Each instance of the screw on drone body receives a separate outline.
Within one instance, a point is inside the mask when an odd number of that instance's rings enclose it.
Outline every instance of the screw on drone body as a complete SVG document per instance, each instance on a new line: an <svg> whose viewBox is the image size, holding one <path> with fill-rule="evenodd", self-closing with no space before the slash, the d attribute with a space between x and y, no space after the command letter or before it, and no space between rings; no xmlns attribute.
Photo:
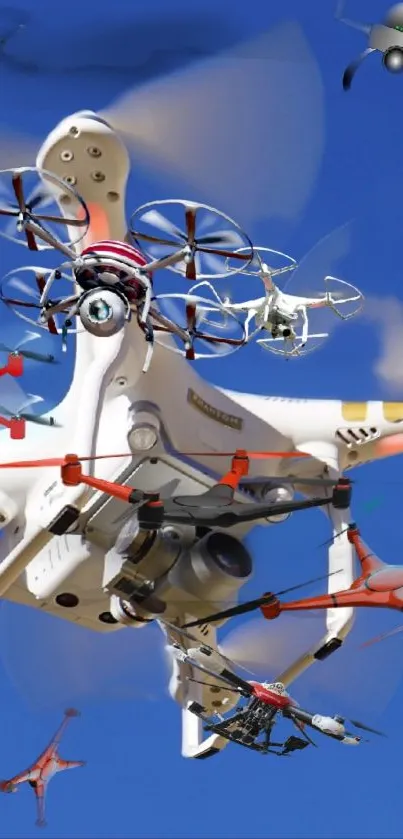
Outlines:
<svg viewBox="0 0 403 839"><path fill-rule="evenodd" d="M100 171L96 171L91 173L91 178L96 182L103 182L105 179L105 174L102 172Z"/></svg>
<svg viewBox="0 0 403 839"><path fill-rule="evenodd" d="M87 150L89 155L94 158L99 158L102 154L102 153L100 149L94 146L90 146Z"/></svg>

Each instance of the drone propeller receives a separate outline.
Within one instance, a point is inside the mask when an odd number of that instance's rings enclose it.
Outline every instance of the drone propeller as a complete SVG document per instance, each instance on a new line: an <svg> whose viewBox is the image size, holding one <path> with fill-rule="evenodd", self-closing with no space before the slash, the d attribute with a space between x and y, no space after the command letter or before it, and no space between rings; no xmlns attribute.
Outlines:
<svg viewBox="0 0 403 839"><path fill-rule="evenodd" d="M51 613L21 605L3 599L0 605L0 629L3 641L0 651L0 660L3 670L30 709L45 710L63 707L67 703L76 704L122 700L155 700L162 695L168 677L162 641L162 634L156 625L149 626L140 641L129 628L119 628L108 611L108 602L94 588L93 599L80 595L75 622L62 620L64 610L56 605ZM90 608L95 619L94 604L99 601L99 627L109 631L97 632L87 627L84 622ZM24 639L30 638L29 650Z"/></svg>
<svg viewBox="0 0 403 839"><path fill-rule="evenodd" d="M68 454L62 458L49 458L34 460L15 461L4 463L0 463L0 469L21 468L38 468L61 467L69 465L72 462L87 462L97 460L117 458L127 458L128 452L121 454L95 455L82 457Z"/></svg>
<svg viewBox="0 0 403 839"><path fill-rule="evenodd" d="M349 720L349 722L356 728L381 736L386 737L387 735L383 732L379 730L373 728L363 723L356 720Z"/></svg>
<svg viewBox="0 0 403 839"><path fill-rule="evenodd" d="M61 467L70 463L72 459L76 462L85 462L95 460L113 458L127 458L127 452L121 454L117 453L101 455L84 456L68 455L62 458L51 458L9 462L7 463L0 463L0 468L37 468L54 466ZM183 456L197 456L242 457L250 459L282 458L305 457L311 457L308 453L294 452L248 452L241 450L229 453L203 452L177 452Z"/></svg>
<svg viewBox="0 0 403 839"><path fill-rule="evenodd" d="M271 593L266 594L259 598L238 605L214 614L204 617L201 619L184 624L184 628L189 628L215 622L234 617L251 612L258 609L262 606L267 605L278 598L288 593L308 586L314 583L327 579L335 574L340 573L340 571L336 571L288 588L275 594Z"/></svg>
<svg viewBox="0 0 403 839"><path fill-rule="evenodd" d="M64 332L58 327L57 312L68 312L71 305L76 298L69 296L67 289L60 299L50 301L47 296L47 292L54 279L66 281L69 285L72 280L71 276L61 270L55 271L37 266L26 266L7 272L3 279L0 291L0 300L20 319L32 326L46 330L52 335L57 336ZM32 286L23 277L27 275L33 275L34 285ZM40 319L45 310L46 320ZM72 328L69 332L78 330ZM17 299L16 291L19 295Z"/></svg>
<svg viewBox="0 0 403 839"><path fill-rule="evenodd" d="M28 422L49 427L61 427L51 416L49 418L24 411L25 408L44 401L42 397L32 394L28 394L28 399L22 404L18 410L13 411L2 405L0 405L0 413L4 416L11 418L24 420Z"/></svg>
<svg viewBox="0 0 403 839"><path fill-rule="evenodd" d="M151 202L140 207L133 213L130 223L130 231L137 245L144 248L143 242L148 243L147 255L152 262L162 260L169 269L184 276L187 280L195 282L197 278L221 277L238 272L253 259L253 246L248 236L232 219L221 212L206 205L177 199ZM157 207L161 207L176 217L185 217L185 232L163 214ZM238 264L230 270L226 266L231 258ZM172 250L170 255L161 255L161 247ZM172 237L168 239L160 235L161 230ZM217 230L210 229L216 224ZM205 273L209 268L213 273ZM225 222L226 229L221 228ZM208 233L202 232L209 228Z"/></svg>
<svg viewBox="0 0 403 839"><path fill-rule="evenodd" d="M152 43L152 54L143 71L141 48L136 50L139 66L138 76L147 82L118 97L99 115L127 140L137 160L154 172L160 170L191 188L203 200L213 200L250 224L255 217L294 219L299 217L310 196L321 164L324 146L324 97L320 68L298 23L282 24L244 43L231 47L239 36L227 37L228 17L217 25L186 24L182 11L178 20L135 22L137 44ZM19 144L2 132L0 152L2 166L14 165L20 157L24 141ZM77 38L81 33L74 32L74 50L67 50L65 54L88 55L88 42L77 50ZM122 50L122 37L126 38L130 27L126 27L119 40L119 59L124 52L131 57L132 49ZM24 157L30 160L37 151L38 141L34 139L32 153L27 148ZM186 68L185 63L206 54L211 57ZM56 73L59 55L55 54L49 69ZM266 148L275 148L277 153L266 157ZM155 25L160 43L155 53ZM155 78L165 65L166 76ZM242 172L242 189L239 188L238 172ZM108 22L108 44L111 37L111 26ZM250 131L251 125L259 127L258 131ZM138 36L144 27L144 39ZM128 67L125 72L125 85L128 78ZM284 100L290 105L285 112ZM175 42L171 51L169 41ZM181 31L190 32L181 37Z"/></svg>
<svg viewBox="0 0 403 839"><path fill-rule="evenodd" d="M0 235L8 240L23 244L31 251L57 248L69 258L74 258L74 251L69 247L81 241L89 227L89 212L84 202L72 187L52 173L32 167L20 167L13 170L0 170L0 222L3 218L9 220L5 228L0 230ZM49 206L56 205L61 196L67 196L70 208L69 219L56 209L54 213L43 212ZM58 230L60 226L70 229L77 228L78 232L77 238L63 242L60 238ZM34 180L34 187L28 190L31 180ZM11 177L11 197L9 187L10 175ZM52 225L56 225L56 231L52 231Z"/></svg>
<svg viewBox="0 0 403 839"><path fill-rule="evenodd" d="M363 649L369 647L386 639L402 632L403 630L403 626L398 626L391 630L374 637L360 645L360 648Z"/></svg>
<svg viewBox="0 0 403 839"><path fill-rule="evenodd" d="M58 363L52 354L43 354L34 352L30 350L21 349L25 344L41 337L38 333L28 332L26 335L13 349L0 342L0 352L5 352L19 355L30 360L34 360L46 363Z"/></svg>
<svg viewBox="0 0 403 839"><path fill-rule="evenodd" d="M230 319L222 308L216 305L212 306L208 299L188 294L175 293L158 295L157 300L159 308L158 312L151 308L150 313L156 335L156 342L166 349L185 356L189 360L204 358L209 359L231 354L245 345L245 330L239 319L230 312ZM211 334L214 329L222 329L221 323L213 323L204 318L203 313L213 311L222 316L233 325L240 337L234 337ZM183 343L184 348L178 347L170 340L167 344L162 333L168 333L171 338L172 334ZM176 305L177 301L183 301L184 311ZM196 349L196 344L203 344L203 353ZM210 326L210 333L204 332L204 324ZM185 326L180 325L185 321Z"/></svg>
<svg viewBox="0 0 403 839"><path fill-rule="evenodd" d="M100 114L109 124L122 133L136 156L140 155L146 164L179 177L208 200L214 195L215 202L226 207L249 223L255 216L297 218L309 196L320 164L323 147L323 90L318 66L298 24L288 23L276 27L209 60L125 93ZM277 149L269 161L263 150L269 147ZM238 187L237 172L242 172L242 191ZM282 104L285 100L291 105L286 116ZM249 130L251 125L259 125L258 132Z"/></svg>
<svg viewBox="0 0 403 839"><path fill-rule="evenodd" d="M233 452L178 452L181 456L188 457L215 457L236 458L252 460L258 459L269 459L308 458L312 456L309 454L298 450L292 451L252 451L239 449Z"/></svg>
<svg viewBox="0 0 403 839"><path fill-rule="evenodd" d="M230 668L234 668L235 662L223 654L220 649L214 648L207 643L186 630L184 627L177 626L163 619L159 622L164 626L168 627L172 632L194 643L197 647L200 646L204 647L212 653L219 656ZM252 671L238 664L235 665L251 675L255 675Z"/></svg>

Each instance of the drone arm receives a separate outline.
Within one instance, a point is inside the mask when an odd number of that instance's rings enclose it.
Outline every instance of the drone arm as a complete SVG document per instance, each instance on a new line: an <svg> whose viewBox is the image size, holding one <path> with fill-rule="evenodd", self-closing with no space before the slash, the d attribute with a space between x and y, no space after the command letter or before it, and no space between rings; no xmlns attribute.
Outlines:
<svg viewBox="0 0 403 839"><path fill-rule="evenodd" d="M361 539L359 529L352 523L348 529L348 539L355 551L361 566L364 577L367 577L371 574L385 567L384 563L379 558L373 554Z"/></svg>
<svg viewBox="0 0 403 839"><path fill-rule="evenodd" d="M12 791L13 788L19 785L27 782L31 780L35 771L35 766L33 765L26 770L17 774L11 778L7 780L0 782L0 791L5 792Z"/></svg>
<svg viewBox="0 0 403 839"><path fill-rule="evenodd" d="M57 750L60 743L71 718L78 716L78 712L73 709L68 709L65 713L64 719L55 733L48 745L41 754L38 760L38 764L44 758L51 756L55 756L57 754Z"/></svg>
<svg viewBox="0 0 403 839"><path fill-rule="evenodd" d="M220 485L228 486L235 491L238 487L241 480L248 475L249 469L249 459L245 452L245 455L241 454L236 455L232 460L231 469L222 477L218 483Z"/></svg>
<svg viewBox="0 0 403 839"><path fill-rule="evenodd" d="M306 611L320 609L329 609L342 608L347 606L358 607L362 607L379 606L378 599L373 599L372 592L364 588L350 589L337 592L299 600L283 603L276 601L260 607L262 613L265 618L270 620L276 617L282 612L297 611ZM389 600L390 594L388 591L385 597L385 606Z"/></svg>
<svg viewBox="0 0 403 839"><path fill-rule="evenodd" d="M37 819L36 823L38 827L42 827L46 826L45 815L45 802L46 784L42 781L37 781L33 787L36 799L37 807Z"/></svg>
<svg viewBox="0 0 403 839"><path fill-rule="evenodd" d="M72 261L76 260L76 255L75 251L62 243L34 221L30 220L25 223L25 229L30 232L33 236L41 239L47 243L50 247L60 251L68 259Z"/></svg>
<svg viewBox="0 0 403 839"><path fill-rule="evenodd" d="M136 504L142 501L146 502L148 499L146 494L140 493L132 487L128 487L102 479L87 475L83 475L80 462L74 455L66 456L66 462L61 468L61 478L64 485L69 486L76 486L83 484L89 487L109 495L122 501ZM159 502L155 501L156 505Z"/></svg>
<svg viewBox="0 0 403 839"><path fill-rule="evenodd" d="M58 771L63 771L72 769L84 767L87 763L85 761L81 761L65 760L58 757Z"/></svg>

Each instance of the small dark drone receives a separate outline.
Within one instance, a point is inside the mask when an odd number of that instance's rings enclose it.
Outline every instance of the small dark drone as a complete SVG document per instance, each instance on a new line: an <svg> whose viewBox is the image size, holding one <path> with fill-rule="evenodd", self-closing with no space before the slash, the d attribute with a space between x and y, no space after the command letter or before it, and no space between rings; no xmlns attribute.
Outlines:
<svg viewBox="0 0 403 839"><path fill-rule="evenodd" d="M346 69L343 76L343 90L349 90L356 72L365 58L372 53L378 51L383 54L383 66L391 73L401 73L403 69L403 3L398 3L389 9L382 24L367 24L354 21L343 16L345 0L339 0L335 18L351 27L359 30L366 34L369 40L369 45Z"/></svg>

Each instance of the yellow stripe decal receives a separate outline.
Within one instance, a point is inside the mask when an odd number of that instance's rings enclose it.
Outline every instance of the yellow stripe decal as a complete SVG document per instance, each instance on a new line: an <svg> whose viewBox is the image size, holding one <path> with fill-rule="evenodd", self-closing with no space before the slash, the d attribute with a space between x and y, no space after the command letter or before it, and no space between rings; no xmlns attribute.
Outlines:
<svg viewBox="0 0 403 839"><path fill-rule="evenodd" d="M382 405L384 419L390 422L403 422L403 402L383 402Z"/></svg>
<svg viewBox="0 0 403 839"><path fill-rule="evenodd" d="M348 422L360 421L361 422L366 420L368 407L368 402L342 402L342 415L344 420Z"/></svg>

